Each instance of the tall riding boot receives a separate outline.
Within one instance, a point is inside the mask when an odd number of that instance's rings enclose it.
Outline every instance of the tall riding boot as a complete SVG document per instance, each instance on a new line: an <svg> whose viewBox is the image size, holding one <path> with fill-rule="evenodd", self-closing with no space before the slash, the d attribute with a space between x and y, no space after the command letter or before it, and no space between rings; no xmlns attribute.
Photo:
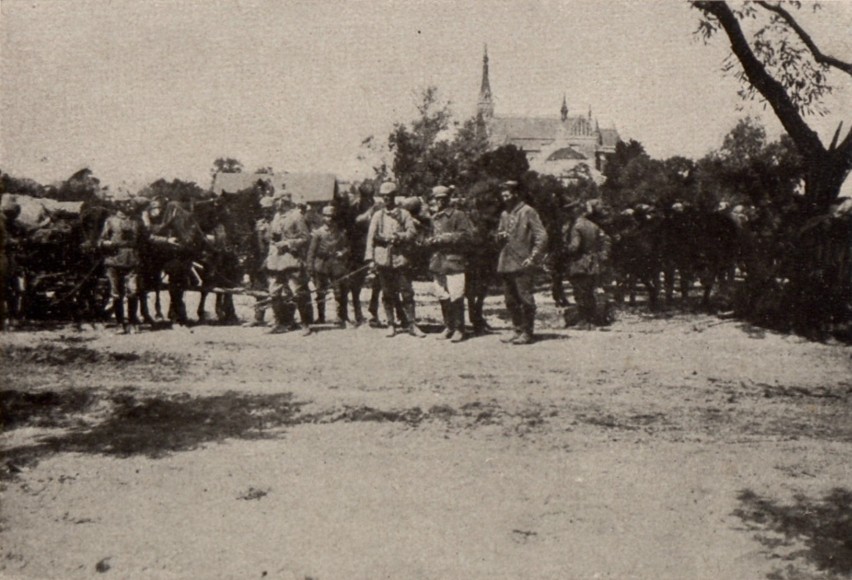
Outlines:
<svg viewBox="0 0 852 580"><path fill-rule="evenodd" d="M352 304L354 320L355 325L361 325L364 321L361 303L360 298L360 289L354 289L351 291L352 299Z"/></svg>
<svg viewBox="0 0 852 580"><path fill-rule="evenodd" d="M408 333L415 337L421 338L425 337L425 333L416 325L415 318L415 305L413 299L403 302L401 307L406 319L405 322Z"/></svg>
<svg viewBox="0 0 852 580"><path fill-rule="evenodd" d="M325 316L325 299L323 298L322 300L318 300L316 305L317 309L317 313L316 322L323 325L326 321Z"/></svg>
<svg viewBox="0 0 852 580"><path fill-rule="evenodd" d="M383 304L388 327L386 335L388 337L394 337L396 333L395 314L395 308L393 304L387 301Z"/></svg>
<svg viewBox="0 0 852 580"><path fill-rule="evenodd" d="M439 300L442 314L443 323L445 327L444 331L441 332L438 337L440 339L448 339L454 333L454 323L455 321L451 314L451 302L448 300Z"/></svg>
<svg viewBox="0 0 852 580"><path fill-rule="evenodd" d="M288 312L287 311L287 306L280 297L271 298L270 306L273 313L274 324L269 333L277 334L286 332L291 328L287 321Z"/></svg>
<svg viewBox="0 0 852 580"><path fill-rule="evenodd" d="M142 319L146 324L154 325L154 320L151 316L149 311L148 304L147 293L142 293L138 299L139 303L139 308Z"/></svg>
<svg viewBox="0 0 852 580"><path fill-rule="evenodd" d="M463 299L459 299L450 303L450 319L454 320L453 331L451 338L451 342L461 342L465 337L465 324L464 301Z"/></svg>
<svg viewBox="0 0 852 580"><path fill-rule="evenodd" d="M137 296L133 295L128 297L127 302L129 323L133 325L137 325L141 323L140 322L137 313L138 305L139 301Z"/></svg>
<svg viewBox="0 0 852 580"><path fill-rule="evenodd" d="M312 311L309 299L304 299L299 301L298 305L298 309L300 317L302 331L301 332L302 336L309 336L312 332L310 326L312 319Z"/></svg>
<svg viewBox="0 0 852 580"><path fill-rule="evenodd" d="M123 333L127 333L127 326L125 318L124 303L122 298L114 298L112 303L114 315L116 320L119 324L120 328L118 332Z"/></svg>

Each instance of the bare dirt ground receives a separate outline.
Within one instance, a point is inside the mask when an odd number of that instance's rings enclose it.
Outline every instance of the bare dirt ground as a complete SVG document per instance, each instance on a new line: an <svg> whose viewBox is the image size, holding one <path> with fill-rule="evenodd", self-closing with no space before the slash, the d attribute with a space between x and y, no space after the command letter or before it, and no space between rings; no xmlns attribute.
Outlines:
<svg viewBox="0 0 852 580"><path fill-rule="evenodd" d="M280 578L293 579L412 578L812 579L852 577L852 348L813 343L700 314L657 316L626 310L608 331L565 331L552 303L540 297L540 342L526 347L503 345L495 334L454 345L433 338L384 338L381 329L324 330L310 337L264 334L264 329L212 326L115 336L108 330L58 328L0 334L0 399L4 424L0 534L0 575L11 578ZM505 328L500 298L493 297L487 312L496 327ZM420 292L420 317L435 320L436 304ZM240 302L240 313L247 319L250 302Z"/></svg>

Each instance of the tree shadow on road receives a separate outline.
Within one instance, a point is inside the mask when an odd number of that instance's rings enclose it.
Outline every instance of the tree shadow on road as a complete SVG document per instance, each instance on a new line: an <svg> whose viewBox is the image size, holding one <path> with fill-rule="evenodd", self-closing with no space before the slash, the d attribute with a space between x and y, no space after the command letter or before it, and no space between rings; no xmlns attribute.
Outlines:
<svg viewBox="0 0 852 580"><path fill-rule="evenodd" d="M276 429L295 423L303 403L294 402L291 393L255 395L232 392L206 397L194 397L187 394L165 395L143 395L134 388L118 391L70 390L59 392L28 393L12 390L0 391L0 409L4 426L52 428L44 436L4 450L2 454L6 475L47 455L64 452L112 455L120 457L139 455L155 458L179 451L193 449L205 443L232 438L250 439L278 436ZM64 431L56 435L55 428Z"/></svg>
<svg viewBox="0 0 852 580"><path fill-rule="evenodd" d="M753 531L757 540L765 546L770 557L787 562L785 566L772 571L767 577L771 580L783 580L829 578L847 578L852 576L852 490L836 487L819 500L800 494L795 496L789 505L757 494L750 490L743 490L738 496L740 506L732 513L742 520L748 530Z"/></svg>

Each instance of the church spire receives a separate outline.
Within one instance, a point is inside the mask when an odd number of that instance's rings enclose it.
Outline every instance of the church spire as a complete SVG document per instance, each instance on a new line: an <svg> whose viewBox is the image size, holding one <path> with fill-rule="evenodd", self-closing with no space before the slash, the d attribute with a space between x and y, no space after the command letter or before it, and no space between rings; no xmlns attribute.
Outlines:
<svg viewBox="0 0 852 580"><path fill-rule="evenodd" d="M567 120L568 118L568 112L569 112L567 104L567 98L565 94L563 96L563 101L561 109L561 118L563 122Z"/></svg>
<svg viewBox="0 0 852 580"><path fill-rule="evenodd" d="M481 85L478 106L478 114L484 119L492 118L494 114L494 107L489 77L489 60L487 52L487 43L484 48L483 64Z"/></svg>

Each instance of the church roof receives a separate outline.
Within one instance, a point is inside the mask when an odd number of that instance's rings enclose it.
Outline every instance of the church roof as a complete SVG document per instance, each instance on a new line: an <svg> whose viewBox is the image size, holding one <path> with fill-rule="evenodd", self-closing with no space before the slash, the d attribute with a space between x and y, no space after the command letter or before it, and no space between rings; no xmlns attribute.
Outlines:
<svg viewBox="0 0 852 580"><path fill-rule="evenodd" d="M584 154L571 147L565 147L557 150L548 156L547 161L574 160L586 160L587 158Z"/></svg>

